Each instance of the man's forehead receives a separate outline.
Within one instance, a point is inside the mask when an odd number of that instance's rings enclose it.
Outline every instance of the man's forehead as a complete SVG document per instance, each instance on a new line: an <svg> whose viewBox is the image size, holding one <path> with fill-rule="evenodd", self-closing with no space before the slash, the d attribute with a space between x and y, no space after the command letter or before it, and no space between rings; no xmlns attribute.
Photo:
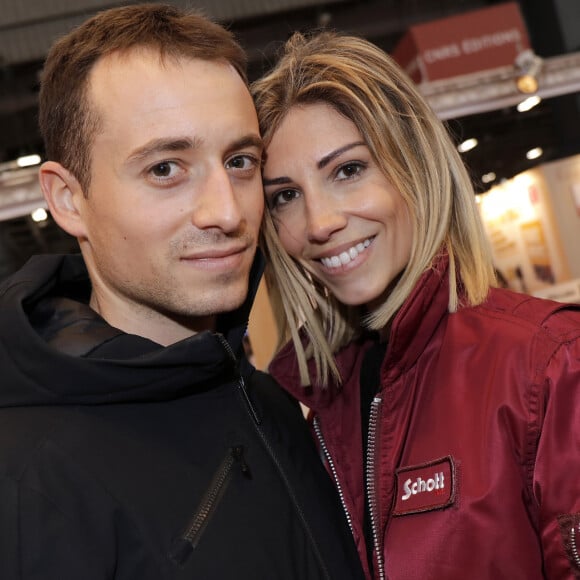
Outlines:
<svg viewBox="0 0 580 580"><path fill-rule="evenodd" d="M251 146L263 150L254 105L246 85L233 66L221 61L185 58L174 61L176 66L188 68L178 75L170 62L161 63L156 52L147 50L107 55L95 66L88 95L89 105L99 118L101 130L95 137L99 142L115 140L114 147L130 158L147 157L151 150L201 149L208 138L211 148L216 145L229 150L237 149L237 141L245 141L244 147Z"/></svg>
<svg viewBox="0 0 580 580"><path fill-rule="evenodd" d="M124 49L112 51L102 56L95 62L89 76L97 76L102 72L108 72L109 74L119 68L123 69L136 66L154 69L163 69L182 68L187 65L213 70L222 69L229 69L236 74L245 85L247 84L232 64L223 59L205 59L179 52L164 51L155 47L139 45Z"/></svg>

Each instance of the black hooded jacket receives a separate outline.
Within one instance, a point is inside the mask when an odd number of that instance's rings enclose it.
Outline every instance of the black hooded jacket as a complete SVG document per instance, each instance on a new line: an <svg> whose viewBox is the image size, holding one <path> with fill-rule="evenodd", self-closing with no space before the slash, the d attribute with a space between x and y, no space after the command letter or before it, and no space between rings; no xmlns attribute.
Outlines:
<svg viewBox="0 0 580 580"><path fill-rule="evenodd" d="M253 369L243 358L242 342L253 291L243 307L219 321L218 332L203 332L168 347L114 329L87 306L91 286L81 256L42 256L34 259L0 286L0 579L85 580L245 579L260 580L356 579L361 577L357 555L335 491L320 462L298 407L268 376ZM259 271L251 277L257 286Z"/></svg>

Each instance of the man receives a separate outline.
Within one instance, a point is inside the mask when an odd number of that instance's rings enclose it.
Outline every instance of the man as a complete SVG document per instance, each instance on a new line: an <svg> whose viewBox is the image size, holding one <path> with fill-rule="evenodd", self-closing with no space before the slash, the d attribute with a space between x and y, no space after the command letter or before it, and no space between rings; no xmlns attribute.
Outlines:
<svg viewBox="0 0 580 580"><path fill-rule="evenodd" d="M78 240L82 256L44 256L35 258L2 285L0 297L0 571L1 579L141 579L358 579L359 569L349 530L297 406L264 375L254 371L242 356L247 316L261 270L255 251L263 207L260 168L262 148L255 111L245 82L244 55L228 31L198 15L162 5L146 4L102 12L56 43L48 55L41 84L40 121L48 159L40 168L40 183L54 220Z"/></svg>

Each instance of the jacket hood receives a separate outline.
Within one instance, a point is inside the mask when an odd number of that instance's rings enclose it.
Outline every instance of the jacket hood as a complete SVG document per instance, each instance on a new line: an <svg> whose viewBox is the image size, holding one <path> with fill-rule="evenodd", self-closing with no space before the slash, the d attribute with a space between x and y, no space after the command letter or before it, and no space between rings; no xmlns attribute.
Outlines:
<svg viewBox="0 0 580 580"><path fill-rule="evenodd" d="M81 255L46 255L32 257L24 267L0 284L0 366L2 373L0 380L0 407L51 404L100 404L126 402L169 400L211 388L235 377L240 359L244 360L245 370L251 369L243 355L243 338L246 331L248 317L263 269L263 258L258 252L251 271L249 292L244 304L236 310L218 317L217 332L205 331L167 347L163 347L145 338L127 334L110 326L88 306L91 285Z"/></svg>

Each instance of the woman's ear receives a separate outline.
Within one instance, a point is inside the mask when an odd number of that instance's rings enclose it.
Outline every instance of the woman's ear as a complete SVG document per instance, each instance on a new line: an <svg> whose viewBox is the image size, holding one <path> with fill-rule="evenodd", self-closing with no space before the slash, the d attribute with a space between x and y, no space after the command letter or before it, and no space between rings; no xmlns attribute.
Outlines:
<svg viewBox="0 0 580 580"><path fill-rule="evenodd" d="M52 161L47 161L40 166L39 173L39 183L51 214L59 226L69 234L77 238L85 237L86 233L85 225L82 217L81 206L85 201L85 195L79 182L71 173L60 164Z"/></svg>

